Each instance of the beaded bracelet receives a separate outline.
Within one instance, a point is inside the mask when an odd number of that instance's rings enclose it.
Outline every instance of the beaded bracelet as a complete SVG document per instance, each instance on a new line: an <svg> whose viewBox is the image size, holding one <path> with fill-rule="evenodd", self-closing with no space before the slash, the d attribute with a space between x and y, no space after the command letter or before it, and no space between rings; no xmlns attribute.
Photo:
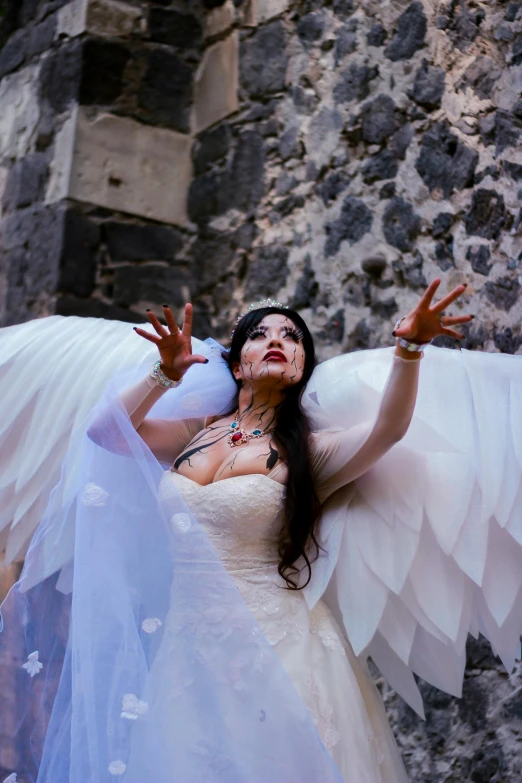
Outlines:
<svg viewBox="0 0 522 783"><path fill-rule="evenodd" d="M395 337L396 344L405 350L411 352L420 352L431 343L431 341L421 344L409 341L402 337ZM394 331L398 329L405 317L405 316L397 321L394 327Z"/></svg>
<svg viewBox="0 0 522 783"><path fill-rule="evenodd" d="M151 367L150 371L150 375L156 382L160 386L166 389L179 387L182 382L182 378L177 381L173 380L169 378L165 374L161 369L161 361L157 360Z"/></svg>

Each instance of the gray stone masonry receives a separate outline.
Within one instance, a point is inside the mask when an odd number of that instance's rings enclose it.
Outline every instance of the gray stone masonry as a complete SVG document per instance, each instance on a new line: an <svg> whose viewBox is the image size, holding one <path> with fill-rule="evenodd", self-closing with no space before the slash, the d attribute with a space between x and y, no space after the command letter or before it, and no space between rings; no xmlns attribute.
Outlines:
<svg viewBox="0 0 522 783"><path fill-rule="evenodd" d="M56 0L7 0L0 35L0 323L9 324L56 312L140 321L147 305L159 312L166 300L179 311L189 296L196 308L196 335L227 339L234 318L250 300L274 295L299 309L313 330L321 359L346 351L389 345L393 319L409 310L430 278L442 277L441 292L467 281L467 294L452 310L476 313L462 344L469 349L521 353L522 175L522 3L517 0ZM450 697L420 683L427 707L427 722L421 722L375 674L413 782L422 783L522 783L522 676L519 668L509 678L483 641L470 641L462 700Z"/></svg>

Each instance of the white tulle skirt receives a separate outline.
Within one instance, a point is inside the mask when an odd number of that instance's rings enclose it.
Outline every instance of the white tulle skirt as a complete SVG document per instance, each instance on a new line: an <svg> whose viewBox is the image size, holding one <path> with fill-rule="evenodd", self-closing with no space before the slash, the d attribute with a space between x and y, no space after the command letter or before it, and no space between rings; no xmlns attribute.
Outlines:
<svg viewBox="0 0 522 783"><path fill-rule="evenodd" d="M350 644L342 634L335 618L322 600L310 611L302 592L282 590L275 569L269 570L231 572L237 585L268 640L272 646L310 713L322 740L346 783L407 783L406 771L389 725L381 697L371 678L366 662L356 657Z"/></svg>

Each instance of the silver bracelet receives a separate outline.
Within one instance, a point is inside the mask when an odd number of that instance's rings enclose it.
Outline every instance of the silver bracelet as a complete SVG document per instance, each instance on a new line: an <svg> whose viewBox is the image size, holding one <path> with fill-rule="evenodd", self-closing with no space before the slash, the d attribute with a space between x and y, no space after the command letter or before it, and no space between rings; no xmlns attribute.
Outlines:
<svg viewBox="0 0 522 783"><path fill-rule="evenodd" d="M165 374L161 369L161 362L162 361L158 360L151 366L149 375L156 381L156 384L166 389L179 387L182 382L182 377L180 380L176 381L169 378Z"/></svg>
<svg viewBox="0 0 522 783"><path fill-rule="evenodd" d="M407 351L412 352L420 352L431 343L431 341L421 344L409 341L407 339L400 337L395 337L395 343L402 348ZM398 329L405 317L405 316L397 321L394 327L394 331Z"/></svg>

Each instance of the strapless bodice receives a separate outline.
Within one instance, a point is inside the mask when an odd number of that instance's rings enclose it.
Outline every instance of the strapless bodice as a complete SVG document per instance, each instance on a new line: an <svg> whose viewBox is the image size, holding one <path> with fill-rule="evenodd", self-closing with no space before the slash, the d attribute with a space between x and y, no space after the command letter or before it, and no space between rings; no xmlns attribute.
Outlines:
<svg viewBox="0 0 522 783"><path fill-rule="evenodd" d="M227 570L232 571L272 566L278 563L277 543L282 521L285 487L262 473L232 477L207 485L201 485L183 475L166 470L160 485L160 501L166 505L180 495L201 524L217 551Z"/></svg>

